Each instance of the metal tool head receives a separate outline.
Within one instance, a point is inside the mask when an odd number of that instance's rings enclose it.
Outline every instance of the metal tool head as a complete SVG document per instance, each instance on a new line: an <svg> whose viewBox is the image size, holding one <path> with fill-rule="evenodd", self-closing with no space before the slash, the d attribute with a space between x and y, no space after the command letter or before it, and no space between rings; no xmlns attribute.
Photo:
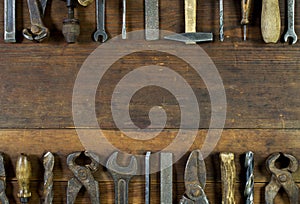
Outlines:
<svg viewBox="0 0 300 204"><path fill-rule="evenodd" d="M124 167L117 164L117 160L118 152L114 152L109 158L106 164L106 168L117 174L124 175L126 175L131 176L136 174L137 172L137 160L135 156L132 156L130 162L128 166Z"/></svg>
<svg viewBox="0 0 300 204"><path fill-rule="evenodd" d="M102 43L104 43L108 38L108 36L106 32L100 30L96 30L98 31L95 31L94 36L93 34L94 41L98 41L100 37L101 39L102 37Z"/></svg>
<svg viewBox="0 0 300 204"><path fill-rule="evenodd" d="M291 39L291 43L294 44L297 42L297 36L294 30L289 30L285 33L284 37L284 41L287 42L288 42L289 38Z"/></svg>
<svg viewBox="0 0 300 204"><path fill-rule="evenodd" d="M78 37L80 34L80 24L78 19L74 19L66 18L68 19L64 19L63 23L62 32L67 43L74 43L76 42Z"/></svg>
<svg viewBox="0 0 300 204"><path fill-rule="evenodd" d="M98 170L99 166L99 159L97 155L91 152L89 152L85 151L84 154L86 156L91 160L91 163L85 165L85 167L89 168L92 172L96 172ZM69 155L68 154L67 160L67 164L71 171L77 169L73 167L78 166L79 166L76 162L75 160L83 153L81 152L76 152Z"/></svg>
<svg viewBox="0 0 300 204"><path fill-rule="evenodd" d="M281 153L273 153L272 156L271 154L267 160L267 168L270 172L275 174L279 172L277 171L286 171L293 172L297 171L298 167L298 160L293 156L292 155L283 153L283 156L289 159L289 163L288 167L280 169L277 168L275 164L277 160L278 160L281 155Z"/></svg>
<svg viewBox="0 0 300 204"><path fill-rule="evenodd" d="M176 34L168 36L165 36L164 39L178 41L188 43L206 42L213 41L213 35L212 33L196 32L187 32L189 33L184 33Z"/></svg>

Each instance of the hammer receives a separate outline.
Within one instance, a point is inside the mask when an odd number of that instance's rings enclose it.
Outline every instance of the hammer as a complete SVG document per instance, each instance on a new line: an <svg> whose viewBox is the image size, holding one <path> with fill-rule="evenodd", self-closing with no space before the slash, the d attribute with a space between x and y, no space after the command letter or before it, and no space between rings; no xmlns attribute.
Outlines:
<svg viewBox="0 0 300 204"><path fill-rule="evenodd" d="M177 41L184 42L187 44L195 44L199 42L213 41L213 33L196 32L196 0L185 0L185 33L176 34L167 36L164 37L164 39Z"/></svg>

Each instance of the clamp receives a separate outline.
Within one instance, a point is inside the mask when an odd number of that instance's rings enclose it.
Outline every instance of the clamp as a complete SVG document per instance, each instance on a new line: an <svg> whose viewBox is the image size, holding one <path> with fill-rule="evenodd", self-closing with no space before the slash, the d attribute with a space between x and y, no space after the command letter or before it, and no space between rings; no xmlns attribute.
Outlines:
<svg viewBox="0 0 300 204"><path fill-rule="evenodd" d="M273 204L275 198L277 194L281 187L285 190L289 198L290 203L293 204L298 204L299 202L298 196L299 192L299 188L293 180L292 175L298 168L298 163L297 159L293 156L292 155L283 153L283 156L289 159L289 163L288 167L280 169L275 166L275 164L276 160L280 157L281 153L273 153L267 160L267 168L272 174L271 180L267 186L266 187L265 192L265 196L266 204Z"/></svg>
<svg viewBox="0 0 300 204"><path fill-rule="evenodd" d="M184 179L186 191L185 190L185 195L183 195L181 201L180 199L180 204L209 204L209 202L204 191L206 180L206 169L203 157L200 150L196 150L192 151L189 157L185 168L185 172Z"/></svg>
<svg viewBox="0 0 300 204"><path fill-rule="evenodd" d="M75 160L81 155L81 152L76 152L69 155L68 154L67 160L67 164L69 168L73 173L74 175L75 176L68 181L67 192L67 204L72 204L74 203L80 189L84 186L89 194L90 198L92 204L98 204L100 203L99 198L99 187L98 183L94 178L92 174L93 173L97 171L99 167L99 163L98 162L99 160L97 155L93 153L85 151L84 155L90 158L91 162L90 164L87 164L83 166L76 164Z"/></svg>

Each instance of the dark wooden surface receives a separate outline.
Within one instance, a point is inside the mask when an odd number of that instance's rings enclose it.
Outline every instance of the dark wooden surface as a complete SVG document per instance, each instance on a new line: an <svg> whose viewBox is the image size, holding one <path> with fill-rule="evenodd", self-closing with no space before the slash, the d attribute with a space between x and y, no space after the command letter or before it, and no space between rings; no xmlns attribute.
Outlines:
<svg viewBox="0 0 300 204"><path fill-rule="evenodd" d="M255 203L264 203L264 187L271 177L265 168L265 160L271 153L280 151L290 153L300 159L300 131L300 72L299 65L300 49L299 44L291 46L286 43L264 44L260 32L260 21L261 1L254 0L252 16L248 31L248 40L243 43L240 23L240 1L229 0L224 2L225 40L222 44L218 39L219 21L218 12L218 1L198 1L197 17L197 31L212 31L215 35L215 42L200 44L215 64L223 81L227 98L227 115L225 129L215 149L206 159L207 171L207 183L206 192L211 203L221 203L221 192L218 153L224 151L235 152L238 177L236 191L236 203L244 203L242 199L243 189L243 171L241 158L245 151L252 150L255 154ZM58 0L49 1L46 11L45 25L50 28L51 34L49 39L41 43L34 43L23 38L21 34L22 29L30 25L26 0L17 3L17 20L18 44L7 44L3 42L3 1L0 2L0 118L0 150L6 154L7 193L12 203L18 202L16 195L17 189L15 174L16 157L22 152L28 153L33 165L32 190L33 194L31 203L38 203L43 174L41 158L45 151L52 151L56 156L54 172L54 203L66 203L65 191L67 182L72 176L66 165L67 154L84 149L74 129L72 114L72 97L74 82L83 62L100 43L92 41L91 36L95 29L95 8L93 4L85 8L79 6L76 10L76 16L80 19L81 33L76 44L66 44L61 33L63 19L67 17L65 2ZM201 122L197 137L190 150L200 148L208 129L210 120L210 102L207 90L200 77L182 61L169 55L146 51L132 54L116 62L106 74L96 91L102 95L96 98L98 121L102 128L107 129L104 133L109 142L124 151L141 154L150 149L154 152L159 151L173 140L180 125L180 112L176 99L168 92L152 87L139 91L133 98L131 105L131 118L140 128L149 125L148 110L155 105L161 104L167 111L168 119L165 130L156 139L144 142L132 140L121 136L113 121L110 110L110 99L114 87L125 74L139 66L164 63L184 77L196 93L201 113ZM160 29L179 33L184 31L183 0L161 0L160 5ZM127 5L128 9L127 18L128 32L144 29L144 1L130 0ZM111 38L121 34L121 1L113 0L107 2L107 31ZM112 181L105 169L101 168L95 175L100 184L101 203L113 203L113 188ZM188 153L174 165L174 204L184 192L183 177L185 164ZM144 203L144 177L136 176L130 185L130 196L129 203ZM152 174L151 203L159 203L159 174ZM282 34L284 30L285 1L280 1L282 25ZM88 196L86 192L81 192L76 203L88 203ZM288 203L287 196L282 193L276 199L276 203ZM295 21L296 32L300 30L300 17L296 12ZM300 183L300 170L294 174L294 179ZM300 4L296 4L296 11L300 8Z"/></svg>

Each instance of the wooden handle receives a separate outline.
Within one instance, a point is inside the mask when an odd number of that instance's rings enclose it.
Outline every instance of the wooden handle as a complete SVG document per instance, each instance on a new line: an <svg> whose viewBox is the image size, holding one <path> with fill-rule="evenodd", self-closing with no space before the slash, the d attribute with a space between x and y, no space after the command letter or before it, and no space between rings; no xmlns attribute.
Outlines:
<svg viewBox="0 0 300 204"><path fill-rule="evenodd" d="M196 0L185 0L185 32L196 32ZM189 42L186 44L197 44L194 42Z"/></svg>
<svg viewBox="0 0 300 204"><path fill-rule="evenodd" d="M21 154L18 159L17 161L16 168L16 176L18 181L19 189L18 197L20 198L21 203L27 203L29 198L30 196L31 198L31 193L29 187L30 183L31 171L31 165L26 155L22 154Z"/></svg>
<svg viewBox="0 0 300 204"><path fill-rule="evenodd" d="M222 189L222 204L235 204L234 193L234 187L236 176L236 170L234 162L234 154L232 153L222 153L220 154L221 164L221 169Z"/></svg>
<svg viewBox="0 0 300 204"><path fill-rule="evenodd" d="M250 14L252 0L242 0L241 3L242 17L241 24L243 25L247 25L249 22L249 12Z"/></svg>
<svg viewBox="0 0 300 204"><path fill-rule="evenodd" d="M280 13L279 4L278 0L262 0L262 6L261 25L261 30L263 38L263 40L267 43L275 43L279 40L280 36L280 28L281 24L280 19Z"/></svg>

